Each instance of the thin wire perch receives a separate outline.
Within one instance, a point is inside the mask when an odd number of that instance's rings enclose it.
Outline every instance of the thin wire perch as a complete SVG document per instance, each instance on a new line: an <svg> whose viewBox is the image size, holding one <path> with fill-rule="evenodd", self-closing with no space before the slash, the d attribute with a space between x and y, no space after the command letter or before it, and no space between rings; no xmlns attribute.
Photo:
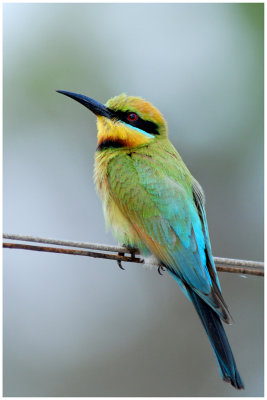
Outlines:
<svg viewBox="0 0 267 400"><path fill-rule="evenodd" d="M55 245L93 250L97 250L98 252L87 251L83 250L67 249L63 247L54 247L40 246L8 242L3 243L3 248L29 250L65 254L78 255L99 258L116 260L121 267L121 262L127 262L144 263L144 259L135 256L139 254L137 249L130 249L120 246L107 245L82 242L77 242L44 238L13 234L3 234L3 238L14 241L34 242L38 243ZM243 260L215 257L214 258L217 271L235 273L246 275L264 276L264 263L262 262ZM114 252L118 254L105 253L107 252ZM130 256L125 256L125 254L130 254ZM159 267L157 264L155 267Z"/></svg>

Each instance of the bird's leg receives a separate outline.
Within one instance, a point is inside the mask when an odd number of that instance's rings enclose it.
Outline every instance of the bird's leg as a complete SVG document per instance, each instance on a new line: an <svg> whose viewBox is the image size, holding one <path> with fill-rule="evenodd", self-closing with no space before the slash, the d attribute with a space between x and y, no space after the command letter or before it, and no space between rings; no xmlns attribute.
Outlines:
<svg viewBox="0 0 267 400"><path fill-rule="evenodd" d="M119 257L120 256L124 256L126 252L131 254L131 258L134 262L135 257L135 253L138 252L138 249L135 248L125 244L121 244L123 245L121 246L126 248L126 251L124 252L118 252ZM117 263L120 269L124 270L126 269L122 266L122 262L121 260L117 260Z"/></svg>

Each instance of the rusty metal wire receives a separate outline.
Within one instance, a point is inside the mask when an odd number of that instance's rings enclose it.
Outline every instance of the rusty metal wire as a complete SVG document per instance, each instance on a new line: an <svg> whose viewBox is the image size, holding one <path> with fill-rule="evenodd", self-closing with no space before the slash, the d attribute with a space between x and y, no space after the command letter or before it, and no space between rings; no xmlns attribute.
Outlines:
<svg viewBox="0 0 267 400"><path fill-rule="evenodd" d="M52 247L32 245L8 242L3 243L3 248L28 250L66 254L77 255L114 260L120 263L123 262L145 263L143 259L135 256L139 256L138 250L134 249L129 249L121 246L117 246L98 244L83 242L77 242L44 238L12 234L3 234L4 239L28 242L32 242L70 247L94 250L98 251L94 251L69 249L62 247ZM264 276L264 263L255 261L232 259L226 258L214 257L214 259L217 271L235 273L243 275L249 275ZM118 253L116 254L110 254L110 252ZM155 264L155 268L160 266ZM125 256L125 254L129 254L129 256Z"/></svg>

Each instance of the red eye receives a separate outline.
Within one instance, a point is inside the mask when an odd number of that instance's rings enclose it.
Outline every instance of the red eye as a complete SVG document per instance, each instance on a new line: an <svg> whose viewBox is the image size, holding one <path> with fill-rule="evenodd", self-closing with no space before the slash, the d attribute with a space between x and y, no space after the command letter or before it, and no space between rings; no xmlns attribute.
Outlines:
<svg viewBox="0 0 267 400"><path fill-rule="evenodd" d="M129 113L127 117L128 121L133 122L137 120L138 118L137 114L135 113Z"/></svg>

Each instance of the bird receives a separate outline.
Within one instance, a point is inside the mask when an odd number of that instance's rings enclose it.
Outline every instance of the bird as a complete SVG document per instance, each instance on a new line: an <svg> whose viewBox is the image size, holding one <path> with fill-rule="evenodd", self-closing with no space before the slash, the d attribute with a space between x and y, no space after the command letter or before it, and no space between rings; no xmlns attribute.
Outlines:
<svg viewBox="0 0 267 400"><path fill-rule="evenodd" d="M212 254L205 208L205 197L202 187L192 175L179 154L168 138L167 123L160 111L149 102L140 97L130 96L123 93L110 99L104 104L81 94L60 90L56 91L80 103L97 116L97 146L95 157L94 177L97 191L102 201L105 220L118 242L130 249L137 248L144 257L153 256L162 268L166 269L179 285L186 296L193 304L207 334L216 358L222 378L236 389L244 389L244 384L238 370L222 322L229 324L233 320L223 297Z"/></svg>

